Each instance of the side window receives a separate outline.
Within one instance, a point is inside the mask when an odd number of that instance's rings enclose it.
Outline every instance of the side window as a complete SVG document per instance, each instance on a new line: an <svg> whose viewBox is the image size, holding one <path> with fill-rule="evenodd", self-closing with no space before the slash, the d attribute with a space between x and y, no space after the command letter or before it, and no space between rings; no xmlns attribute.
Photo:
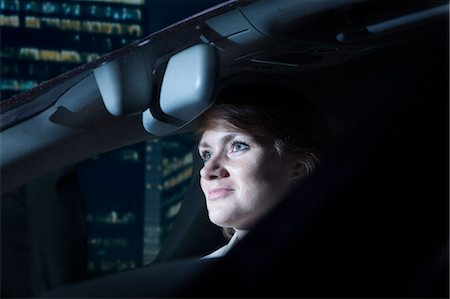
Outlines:
<svg viewBox="0 0 450 299"><path fill-rule="evenodd" d="M182 200L189 187L192 174L192 153L193 139L191 134L158 139L119 149L83 162L77 165L76 170L79 179L80 189L85 207L85 213L87 240L87 271L89 276L97 276L114 271L134 268L141 265L151 263L158 253L162 244L168 233L181 205Z"/></svg>
<svg viewBox="0 0 450 299"><path fill-rule="evenodd" d="M191 183L193 161L192 152L194 142L192 134L184 134L149 141L115 150L92 158L49 174L2 196L1 201L1 227L2 231L1 254L2 273L1 277L2 297L28 297L58 286L115 272L134 268L151 263L158 253L177 215L184 197Z"/></svg>

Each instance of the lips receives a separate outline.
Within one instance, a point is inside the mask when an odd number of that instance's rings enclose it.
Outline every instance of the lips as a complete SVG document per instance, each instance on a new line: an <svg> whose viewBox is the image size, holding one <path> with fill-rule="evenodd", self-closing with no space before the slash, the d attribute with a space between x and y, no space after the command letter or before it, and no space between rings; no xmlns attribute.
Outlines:
<svg viewBox="0 0 450 299"><path fill-rule="evenodd" d="M211 200L217 199L223 197L224 197L234 192L234 189L230 188L216 188L208 191L208 199Z"/></svg>

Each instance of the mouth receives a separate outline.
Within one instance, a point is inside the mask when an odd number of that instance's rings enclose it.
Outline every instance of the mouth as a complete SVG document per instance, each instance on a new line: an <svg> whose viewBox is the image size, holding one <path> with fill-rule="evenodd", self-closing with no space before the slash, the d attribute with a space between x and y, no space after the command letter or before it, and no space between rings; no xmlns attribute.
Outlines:
<svg viewBox="0 0 450 299"><path fill-rule="evenodd" d="M224 197L234 192L234 189L230 188L215 188L217 189L212 189L208 191L208 199L211 200L217 199L223 197Z"/></svg>

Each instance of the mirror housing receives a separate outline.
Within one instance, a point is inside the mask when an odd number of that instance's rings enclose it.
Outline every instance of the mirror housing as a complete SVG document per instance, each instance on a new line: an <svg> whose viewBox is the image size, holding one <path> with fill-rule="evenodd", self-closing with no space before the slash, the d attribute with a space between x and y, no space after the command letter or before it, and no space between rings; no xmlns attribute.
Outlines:
<svg viewBox="0 0 450 299"><path fill-rule="evenodd" d="M207 44L198 44L185 49L175 54L169 59L163 75L159 97L153 99L148 109L143 112L142 117L142 122L145 130L154 135L161 136L170 134L190 123L213 104L216 79L218 72L218 58L216 50L214 46Z"/></svg>

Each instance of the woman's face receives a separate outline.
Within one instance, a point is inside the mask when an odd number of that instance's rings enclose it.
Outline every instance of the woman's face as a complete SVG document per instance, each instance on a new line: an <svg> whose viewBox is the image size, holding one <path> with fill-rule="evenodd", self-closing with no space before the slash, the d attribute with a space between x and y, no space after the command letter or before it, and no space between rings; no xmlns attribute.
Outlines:
<svg viewBox="0 0 450 299"><path fill-rule="evenodd" d="M200 184L206 199L206 203L210 220L217 225L224 227L232 227L236 229L248 229L284 197L296 177L295 169L296 161L292 158L281 157L277 152L272 144L266 143L251 135L222 127L216 127L203 133L199 146L199 152L205 164L200 171Z"/></svg>

